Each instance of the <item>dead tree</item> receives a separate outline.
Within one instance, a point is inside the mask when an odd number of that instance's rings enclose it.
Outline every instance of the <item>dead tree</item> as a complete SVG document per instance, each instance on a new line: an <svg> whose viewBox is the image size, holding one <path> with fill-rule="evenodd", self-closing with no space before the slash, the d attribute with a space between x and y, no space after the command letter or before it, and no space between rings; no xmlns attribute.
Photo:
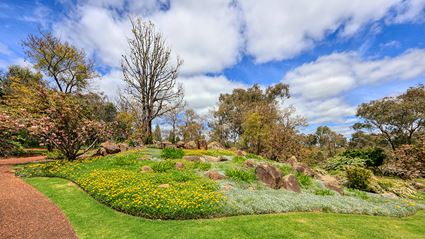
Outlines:
<svg viewBox="0 0 425 239"><path fill-rule="evenodd" d="M182 61L178 57L175 64L172 64L172 59L171 50L167 45L162 35L155 31L155 25L151 22L145 22L140 19L131 20L133 37L128 39L129 49L130 51L128 55L123 55L121 64L123 73L124 80L127 85L126 89L127 97L129 97L131 102L141 108L142 131L144 135L146 143L152 143L152 121L157 118L160 117L176 108L179 108L183 102L183 97L184 93L181 85L177 83L176 79L178 76L178 68L182 65Z"/></svg>

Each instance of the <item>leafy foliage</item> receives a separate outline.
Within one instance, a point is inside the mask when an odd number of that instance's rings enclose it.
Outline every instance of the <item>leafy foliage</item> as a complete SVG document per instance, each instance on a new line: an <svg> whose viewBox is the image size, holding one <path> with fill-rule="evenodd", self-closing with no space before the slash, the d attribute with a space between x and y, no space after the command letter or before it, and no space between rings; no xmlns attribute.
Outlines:
<svg viewBox="0 0 425 239"><path fill-rule="evenodd" d="M168 159L181 159L185 154L183 150L179 148L164 148L161 153L161 157Z"/></svg>
<svg viewBox="0 0 425 239"><path fill-rule="evenodd" d="M355 189L367 191L370 190L370 180L372 176L372 172L370 170L360 167L350 167L346 169L347 185L349 187Z"/></svg>
<svg viewBox="0 0 425 239"><path fill-rule="evenodd" d="M228 169L225 171L225 175L237 181L249 182L253 182L256 180L256 176L254 170L250 170L234 169Z"/></svg>
<svg viewBox="0 0 425 239"><path fill-rule="evenodd" d="M381 165L384 161L386 157L386 155L383 149L379 148L371 148L367 149L355 149L347 150L341 154L342 156L350 158L358 158L365 159L365 162L367 166L373 167L377 167Z"/></svg>
<svg viewBox="0 0 425 239"><path fill-rule="evenodd" d="M362 158L354 157L354 158L342 156L334 156L326 161L325 166L324 166L326 170L345 170L347 167L352 166L364 167L366 163L367 160Z"/></svg>
<svg viewBox="0 0 425 239"><path fill-rule="evenodd" d="M40 138L41 141L52 146L57 149L69 160L74 160L85 152L80 152L83 146L88 145L85 151L87 151L97 143L101 139L107 136L106 126L100 122L92 120L91 112L87 110L87 106L85 105L75 97L57 92L45 92L46 103L48 106L46 112L48 113L40 118L32 118L32 125L29 129L32 134Z"/></svg>

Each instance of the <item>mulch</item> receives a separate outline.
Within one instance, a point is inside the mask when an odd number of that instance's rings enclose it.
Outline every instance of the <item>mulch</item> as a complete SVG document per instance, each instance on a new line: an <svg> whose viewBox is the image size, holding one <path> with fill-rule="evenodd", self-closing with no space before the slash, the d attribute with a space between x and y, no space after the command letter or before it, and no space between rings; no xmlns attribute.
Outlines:
<svg viewBox="0 0 425 239"><path fill-rule="evenodd" d="M12 171L12 166L16 164L26 163L40 161L44 160L44 156L35 156L37 157L17 158L4 159L0 160L0 238L39 238L48 239L52 238L56 239L63 238L77 238L76 234L66 217L58 207L48 198L18 177L16 177Z"/></svg>

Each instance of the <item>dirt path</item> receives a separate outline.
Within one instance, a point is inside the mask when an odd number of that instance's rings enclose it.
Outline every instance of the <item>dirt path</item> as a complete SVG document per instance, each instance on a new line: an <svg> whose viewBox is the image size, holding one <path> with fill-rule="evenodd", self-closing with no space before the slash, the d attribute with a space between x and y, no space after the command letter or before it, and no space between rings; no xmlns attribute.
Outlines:
<svg viewBox="0 0 425 239"><path fill-rule="evenodd" d="M43 238L47 239L54 238L77 238L77 237L68 220L59 208L49 199L19 178L15 176L11 170L12 166L16 164L25 163L44 160L44 156L35 156L37 157L0 159L0 238Z"/></svg>

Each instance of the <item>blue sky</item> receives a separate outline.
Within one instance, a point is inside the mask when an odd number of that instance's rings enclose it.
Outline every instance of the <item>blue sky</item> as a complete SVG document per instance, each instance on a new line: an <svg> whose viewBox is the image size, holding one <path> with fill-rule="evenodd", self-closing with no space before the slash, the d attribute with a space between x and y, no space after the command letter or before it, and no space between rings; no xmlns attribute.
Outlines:
<svg viewBox="0 0 425 239"><path fill-rule="evenodd" d="M385 96L398 94L410 87L425 82L425 0L381 0L367 1L319 0L315 1L291 0L267 0L263 1L249 0L208 0L204 1L186 0L60 0L38 1L2 0L0 4L0 68L4 69L11 64L28 65L19 43L30 33L37 33L40 29L54 34L84 50L95 59L97 68L103 77L93 82L93 89L105 92L112 100L117 94L117 89L124 87L119 67L121 55L127 52L126 38L130 36L128 15L153 21L175 53L185 60L178 80L184 85L188 105L204 115L214 106L220 93L229 92L238 87L247 87L256 83L265 87L280 82L289 84L292 97L286 104L291 104L297 109L297 113L307 118L310 124L304 131L311 131L320 125L329 125L335 130L346 135L351 132L350 126L357 120L354 115L357 104Z"/></svg>

